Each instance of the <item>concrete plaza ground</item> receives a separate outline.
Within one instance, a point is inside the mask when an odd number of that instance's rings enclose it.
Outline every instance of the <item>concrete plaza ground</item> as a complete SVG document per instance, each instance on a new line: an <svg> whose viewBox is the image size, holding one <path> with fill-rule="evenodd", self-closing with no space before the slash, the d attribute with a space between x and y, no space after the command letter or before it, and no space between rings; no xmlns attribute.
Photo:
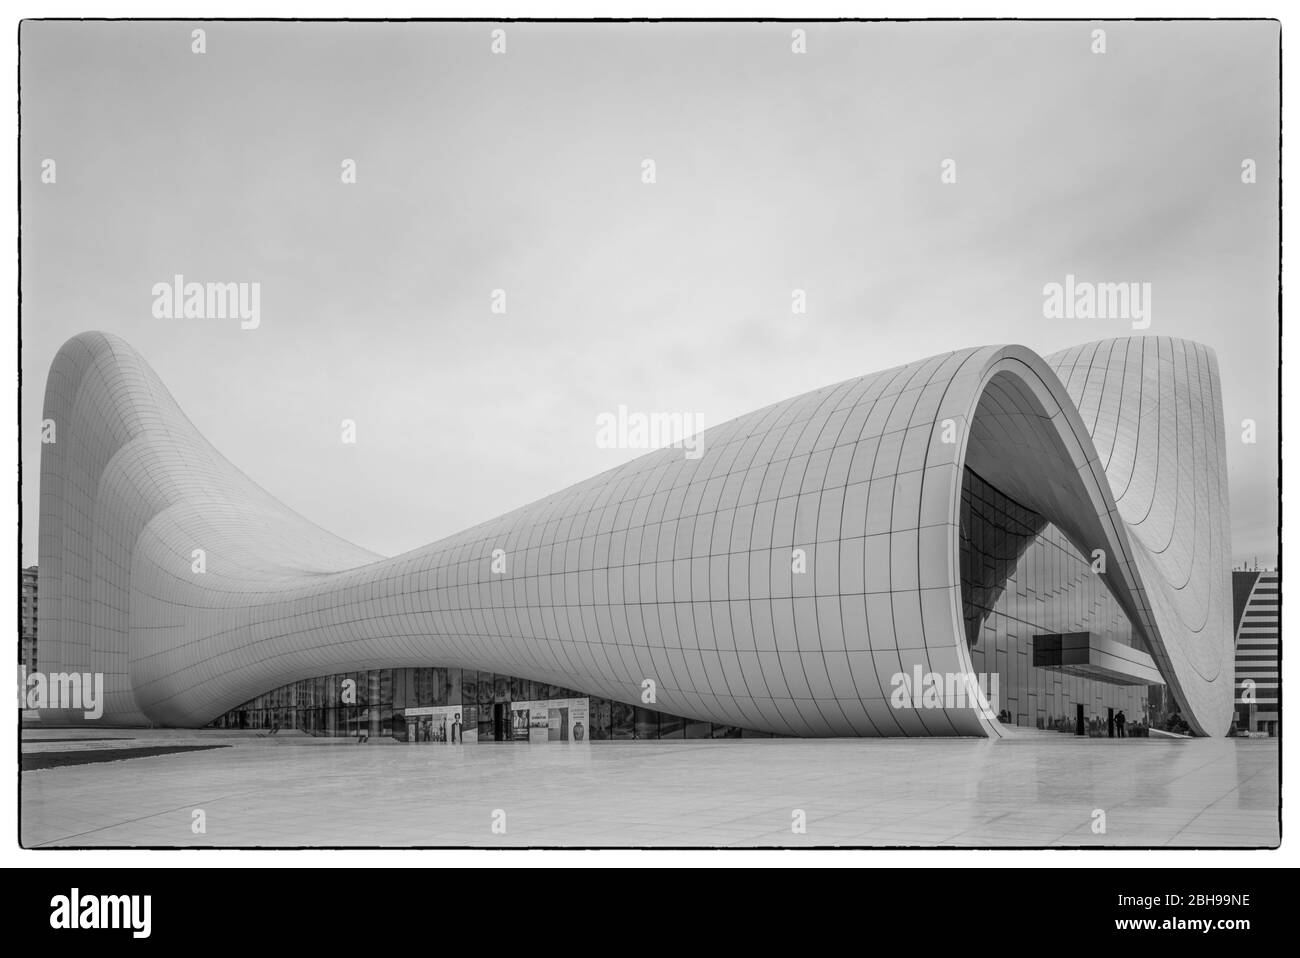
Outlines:
<svg viewBox="0 0 1300 958"><path fill-rule="evenodd" d="M26 848L160 846L699 846L1097 846L1272 847L1278 843L1279 752L1277 739L1092 739L1029 731L1004 740L764 740L595 742L586 747L549 744L408 745L387 741L360 746L346 740L196 731L24 729L23 755L184 746L229 746L25 771L21 779L21 839ZM806 833L791 830L795 809L806 815ZM204 812L206 833L193 832L194 810ZM1105 813L1105 834L1093 832L1096 809ZM503 811L505 834L493 831Z"/></svg>

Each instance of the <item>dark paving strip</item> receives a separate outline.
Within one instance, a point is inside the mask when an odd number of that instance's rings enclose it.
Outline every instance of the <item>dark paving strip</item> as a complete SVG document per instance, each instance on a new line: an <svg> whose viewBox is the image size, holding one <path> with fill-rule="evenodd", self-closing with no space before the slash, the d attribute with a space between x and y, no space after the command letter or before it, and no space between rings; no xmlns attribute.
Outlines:
<svg viewBox="0 0 1300 958"><path fill-rule="evenodd" d="M122 737L87 737L65 738L26 738L22 739L23 743L39 744L50 742L86 742L109 741L133 741L134 739L130 737Z"/></svg>
<svg viewBox="0 0 1300 958"><path fill-rule="evenodd" d="M75 751L56 751L22 754L22 771L31 771L73 765L78 765L108 762L161 755L232 747L228 745L199 745L195 746L154 746L131 748Z"/></svg>

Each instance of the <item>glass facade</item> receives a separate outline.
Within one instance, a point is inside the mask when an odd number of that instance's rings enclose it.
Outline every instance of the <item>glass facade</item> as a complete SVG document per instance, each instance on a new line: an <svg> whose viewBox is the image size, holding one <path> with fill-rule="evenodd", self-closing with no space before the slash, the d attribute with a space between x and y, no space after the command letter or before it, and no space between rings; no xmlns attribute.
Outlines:
<svg viewBox="0 0 1300 958"><path fill-rule="evenodd" d="M971 469L964 470L961 509L960 559L963 611L968 645L973 646L978 642L983 621L994 609L1022 556L1048 523L1041 516L999 492Z"/></svg>
<svg viewBox="0 0 1300 958"><path fill-rule="evenodd" d="M612 701L548 683L484 671L431 667L347 672L298 681L263 694L217 718L211 728L299 730L318 736L356 737L362 734L407 739L405 708L478 704L478 741L510 741L511 702L588 697L590 704L590 739L595 740L774 737L768 734L705 722Z"/></svg>
<svg viewBox="0 0 1300 958"><path fill-rule="evenodd" d="M1077 704L1083 703L1086 720L1106 722L1108 708L1124 711L1129 722L1139 722L1146 712L1148 686L1121 686L1032 667L1033 635L1087 631L1146 651L1121 608L1090 564L1057 527L1000 492L970 469L964 470L960 538L963 611L973 672L999 675L999 710L1005 710L1004 722L1047 729L1075 718Z"/></svg>

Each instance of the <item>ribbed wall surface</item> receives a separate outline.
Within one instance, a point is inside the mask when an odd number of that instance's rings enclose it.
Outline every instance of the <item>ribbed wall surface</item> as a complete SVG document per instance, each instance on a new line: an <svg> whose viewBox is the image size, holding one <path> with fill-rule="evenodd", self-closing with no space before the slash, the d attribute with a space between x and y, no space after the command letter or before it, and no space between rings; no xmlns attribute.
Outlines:
<svg viewBox="0 0 1300 958"><path fill-rule="evenodd" d="M86 333L65 344L51 369L45 409L59 431L41 460L42 667L104 671L111 687L106 720L196 726L261 692L300 678L352 669L438 664L505 672L639 704L643 679L656 681L658 709L722 723L792 735L997 735L998 725L969 708L898 710L889 706L890 678L901 671L969 672L962 616L957 535L963 464L1057 525L1085 555L1100 547L1109 557L1105 582L1151 650L1194 728L1211 735L1226 731L1233 699L1226 471L1217 371L1209 349L1157 337L1104 341L1043 358L1022 347L987 347L950 353L828 387L765 408L704 432L698 460L666 448L430 546L385 560L318 529L254 485L200 437L153 372L127 344L104 333ZM807 552L807 573L790 572L795 548ZM194 549L206 550L206 574L190 570ZM492 554L506 553L505 574L492 573Z"/></svg>
<svg viewBox="0 0 1300 958"><path fill-rule="evenodd" d="M1224 425L1217 362L1211 350L1201 344L1164 337L1138 337L1090 343L1046 357L1064 383L1093 440L1124 527L1129 533L1135 565L1150 612L1148 628L1157 637L1151 653L1186 709L1191 726L1202 734L1224 735L1231 720L1231 704L1223 692L1233 673L1231 641L1223 638L1232 634L1231 537Z"/></svg>

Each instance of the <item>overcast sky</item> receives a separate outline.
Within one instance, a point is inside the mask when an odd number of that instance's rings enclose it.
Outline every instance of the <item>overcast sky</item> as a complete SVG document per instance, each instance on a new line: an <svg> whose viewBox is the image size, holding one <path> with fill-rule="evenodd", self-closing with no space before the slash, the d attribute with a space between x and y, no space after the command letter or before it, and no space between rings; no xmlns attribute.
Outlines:
<svg viewBox="0 0 1300 958"><path fill-rule="evenodd" d="M1152 334L1198 339L1217 350L1223 383L1235 559L1274 563L1277 519L1278 26L1272 22L807 24L807 53L791 53L791 24L206 24L206 54L191 53L193 23L24 23L21 34L23 564L38 561L39 426L47 369L61 343L87 328L115 332L142 351L205 437L259 484L321 526L379 553L397 555L630 460L638 451L597 448L596 416L618 409L696 413L709 425L823 385L962 346L1020 342L1042 353L1133 331L1126 320L1044 319L1043 284L1079 279L1152 283ZM187 280L261 283L261 327L243 331L236 320L154 318L152 287L180 272ZM791 290L806 289L808 314L791 315ZM1242 419L1258 421L1258 444L1240 442ZM341 443L340 420L356 420L357 444ZM1240 182L1244 158L1258 161L1258 183ZM506 315L491 313L492 290L506 290ZM39 182L45 158L56 160L57 183ZM940 183L943 160L956 161L957 183ZM506 53L493 55L491 30L506 30ZM341 183L343 160L356 160L356 184ZM1106 54L1091 52L1096 28L1106 29ZM642 183L643 160L655 160L656 183Z"/></svg>

